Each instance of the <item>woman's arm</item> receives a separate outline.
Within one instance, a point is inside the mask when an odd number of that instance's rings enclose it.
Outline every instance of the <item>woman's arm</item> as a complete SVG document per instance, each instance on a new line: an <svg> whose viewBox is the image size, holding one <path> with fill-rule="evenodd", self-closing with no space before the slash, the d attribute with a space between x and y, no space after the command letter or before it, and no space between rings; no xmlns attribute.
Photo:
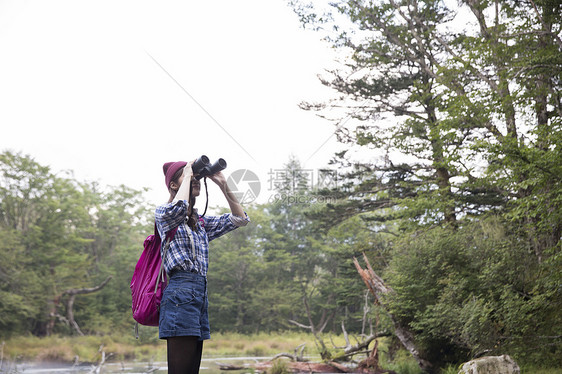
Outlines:
<svg viewBox="0 0 562 374"><path fill-rule="evenodd" d="M230 189L222 172L218 172L208 177L212 180L217 184L225 196L227 200L232 214L242 218L246 216L242 207L236 198L234 194Z"/></svg>
<svg viewBox="0 0 562 374"><path fill-rule="evenodd" d="M181 178L181 183L175 197L173 201L174 203L180 200L185 200L189 203L190 195L190 186L191 180L193 173L191 166L192 162L190 162L183 168L183 174Z"/></svg>

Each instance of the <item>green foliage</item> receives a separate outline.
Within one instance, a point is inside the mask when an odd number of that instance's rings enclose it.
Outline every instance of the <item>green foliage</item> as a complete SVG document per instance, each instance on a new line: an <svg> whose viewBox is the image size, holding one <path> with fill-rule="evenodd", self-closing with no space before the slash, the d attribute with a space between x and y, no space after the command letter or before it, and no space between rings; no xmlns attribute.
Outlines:
<svg viewBox="0 0 562 374"><path fill-rule="evenodd" d="M0 331L4 331L7 336L13 333L25 333L29 328L26 320L35 316L39 311L37 306L29 296L38 294L37 287L33 282L37 278L24 276L26 272L25 264L19 260L24 258L23 254L24 250L19 238L16 230L6 229L0 230Z"/></svg>
<svg viewBox="0 0 562 374"><path fill-rule="evenodd" d="M368 253L393 288L387 307L392 316L413 331L422 356L437 365L459 362L482 352L509 352L522 360L554 362L562 347L560 339L560 281L562 166L562 109L561 96L562 46L560 39L562 8L558 1L506 2L464 1L452 3L430 0L406 1L341 1L334 4L331 21L335 27L321 29L348 57L340 69L332 69L321 81L340 95L326 105L302 105L309 109L326 108L325 114L341 113L338 137L349 146L371 150L372 157L362 163L349 159L347 151L336 155L335 162L348 170L342 182L345 190L331 192L340 202L314 213L326 225L356 216L365 220L366 228L378 233L391 233L394 237L383 237L385 252ZM461 15L464 28L454 28ZM297 12L316 12L299 6ZM307 23L315 20L301 15Z"/></svg>
<svg viewBox="0 0 562 374"><path fill-rule="evenodd" d="M556 313L562 305L560 296L539 289L545 280L541 276L545 268L552 269L550 264L539 263L533 253L502 229L506 223L494 218L477 222L469 223L453 232L446 228L420 232L410 238L397 243L395 254L385 274L395 292L389 302L390 312L404 323L412 327L420 347L432 362L462 362L474 355L483 352L494 354L508 353L515 357L529 359L546 344L551 344L560 323ZM544 359L555 359L543 350L539 355Z"/></svg>
<svg viewBox="0 0 562 374"><path fill-rule="evenodd" d="M408 352L403 349L401 349L394 353L391 358L388 352L388 348L384 344L379 347L379 356L381 367L386 370L392 370L400 374L419 374L423 373L418 364Z"/></svg>
<svg viewBox="0 0 562 374"><path fill-rule="evenodd" d="M143 218L146 214L141 194L124 186L101 191L98 186L80 183L70 178L55 175L28 156L5 152L0 157L0 260L1 291L0 311L2 316L0 323L2 335L7 336L18 333L31 332L37 335L48 335L58 332L69 334L74 332L67 323L68 311L66 305L68 290L95 287L108 277L113 278L101 292L76 297L73 309L75 319L84 332L108 333L130 324L130 295L128 284L146 232ZM128 273L122 269L132 269Z"/></svg>
<svg viewBox="0 0 562 374"><path fill-rule="evenodd" d="M444 368L441 370L440 374L458 374L459 370L460 371L458 366L449 364Z"/></svg>

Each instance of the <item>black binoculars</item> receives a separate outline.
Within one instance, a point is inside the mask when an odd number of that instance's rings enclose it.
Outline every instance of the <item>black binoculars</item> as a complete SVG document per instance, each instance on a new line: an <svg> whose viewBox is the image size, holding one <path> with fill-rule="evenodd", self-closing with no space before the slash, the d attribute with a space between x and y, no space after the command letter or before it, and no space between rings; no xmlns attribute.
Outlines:
<svg viewBox="0 0 562 374"><path fill-rule="evenodd" d="M199 180L204 177L207 177L225 169L227 165L226 161L220 157L214 164L211 164L208 157L203 155L197 159L191 166L194 174L199 174L195 178Z"/></svg>

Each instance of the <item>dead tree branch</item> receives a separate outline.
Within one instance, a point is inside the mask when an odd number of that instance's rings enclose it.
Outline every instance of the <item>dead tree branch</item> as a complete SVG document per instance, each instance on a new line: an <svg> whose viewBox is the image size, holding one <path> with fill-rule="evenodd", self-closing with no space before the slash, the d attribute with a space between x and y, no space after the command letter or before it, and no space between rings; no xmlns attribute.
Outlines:
<svg viewBox="0 0 562 374"><path fill-rule="evenodd" d="M294 353L294 354L285 353L280 353L274 356L272 360L274 360L282 357L286 357L290 359L291 361L296 362L306 362L310 361L306 359L304 357L304 351L306 343L303 343L295 348Z"/></svg>
<svg viewBox="0 0 562 374"><path fill-rule="evenodd" d="M368 288L374 296L377 303L383 307L385 307L385 302L384 297L394 292L390 287L386 285L382 278L375 273L370 264L366 255L363 253L364 260L366 264L366 269L363 269L356 258L354 258L354 263L357 270ZM415 344L413 334L389 313L389 315L394 326L395 334L403 345L416 360L422 370L430 372L432 367L431 363L421 358Z"/></svg>
<svg viewBox="0 0 562 374"><path fill-rule="evenodd" d="M72 289L68 289L62 293L70 296L66 302L66 308L67 314L66 319L66 323L71 325L78 334L78 335L83 336L84 334L77 323L74 318L73 310L73 306L76 296L80 294L87 294L92 293L98 291L104 287L113 277L109 276L99 285L94 287L88 288Z"/></svg>

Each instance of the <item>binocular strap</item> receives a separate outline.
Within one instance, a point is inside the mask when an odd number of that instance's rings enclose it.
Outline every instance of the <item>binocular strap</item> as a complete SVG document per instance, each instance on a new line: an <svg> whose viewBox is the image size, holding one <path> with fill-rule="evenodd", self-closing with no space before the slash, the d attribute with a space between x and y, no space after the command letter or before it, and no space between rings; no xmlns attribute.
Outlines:
<svg viewBox="0 0 562 374"><path fill-rule="evenodd" d="M191 251L190 255L192 259L193 262L195 262L195 247L193 238L192 231L190 227L187 227L187 231L191 244Z"/></svg>

